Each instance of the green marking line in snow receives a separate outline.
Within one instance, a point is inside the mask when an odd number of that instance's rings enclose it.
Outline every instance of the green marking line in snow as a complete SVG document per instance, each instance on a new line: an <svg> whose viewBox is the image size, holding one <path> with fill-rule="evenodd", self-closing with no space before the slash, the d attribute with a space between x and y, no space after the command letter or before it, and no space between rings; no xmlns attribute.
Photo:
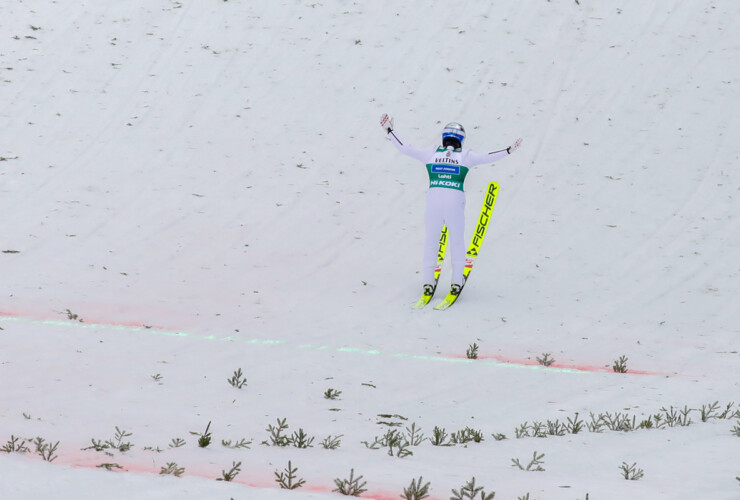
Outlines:
<svg viewBox="0 0 740 500"><path fill-rule="evenodd" d="M469 359L460 357L437 355L420 355L404 353L393 353L385 352L375 349L366 349L346 346L338 347L323 345L302 344L292 345L284 340L248 338L236 337L232 335L226 336L220 336L212 334L202 335L153 327L143 326L90 323L68 320L42 320L0 312L0 323L19 323L46 326L108 331L121 331L131 333L143 333L180 338L188 338L198 340L224 341L255 345L291 347L305 350L337 352L373 356L385 355L391 357L419 361L469 364L474 363L478 365L525 369L552 372L577 374L592 373L597 370L592 370L564 367L557 367L511 362L487 358L477 359Z"/></svg>

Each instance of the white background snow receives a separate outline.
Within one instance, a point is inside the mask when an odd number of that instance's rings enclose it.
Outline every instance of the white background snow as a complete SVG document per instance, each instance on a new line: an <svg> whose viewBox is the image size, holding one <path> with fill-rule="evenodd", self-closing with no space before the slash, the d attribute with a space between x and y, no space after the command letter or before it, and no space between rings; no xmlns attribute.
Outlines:
<svg viewBox="0 0 740 500"><path fill-rule="evenodd" d="M740 499L740 439L731 432L739 419L699 419L702 405L740 403L740 196L739 154L740 3L734 0L449 2L146 0L95 2L6 0L0 11L0 446L14 436L60 443L53 463L33 453L0 453L0 498L162 498L339 499L333 479L362 474L369 498L396 499L415 477L431 482L431 499L448 498L472 477L497 499L564 499ZM446 121L462 121L468 132L467 146L479 151L504 148L521 135L524 147L508 158L472 171L466 184L468 233L474 224L487 182L499 181L500 194L483 248L461 300L446 312L410 309L418 295L426 173L422 165L396 152L377 125L383 112L391 113L403 138L419 146L435 145ZM643 420L669 407L693 409L691 426L516 439L519 425L618 412ZM452 432L469 427L484 432L484 442L442 448L424 442L403 459L363 445L386 432L383 413L431 435L435 425ZM317 438L310 449L266 447L267 427L281 419ZM132 450L110 454L82 449L114 435L116 427L131 433ZM297 491L280 490L273 475L290 461L307 484ZM511 460L529 461L534 452L544 453L542 472L520 471ZM645 477L630 482L621 475L621 463L637 464ZM186 469L181 478L157 474L170 461ZM210 421L214 442L205 449L195 443ZM242 470L231 484L216 479L240 461ZM343 435L336 451L317 446L327 435ZM248 383L240 390L226 381L240 367ZM226 449L220 440L252 440L250 449ZM628 357L628 374L611 371L620 355ZM469 362L464 355L471 343L479 344L479 359ZM544 369L535 359L550 352L556 364ZM343 392L337 401L323 398L329 387ZM188 443L179 449L167 446L177 437ZM95 466L103 463L119 464L112 472ZM450 284L447 267L440 288Z"/></svg>

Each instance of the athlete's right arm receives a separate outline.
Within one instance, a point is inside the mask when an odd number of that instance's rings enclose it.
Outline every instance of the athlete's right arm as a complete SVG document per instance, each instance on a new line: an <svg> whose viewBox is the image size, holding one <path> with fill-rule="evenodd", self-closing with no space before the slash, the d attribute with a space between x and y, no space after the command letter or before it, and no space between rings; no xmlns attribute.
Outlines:
<svg viewBox="0 0 740 500"><path fill-rule="evenodd" d="M390 130L387 135L389 139L396 148L405 155L426 163L434 152L428 148L424 149L415 147L405 142L400 138L395 130Z"/></svg>
<svg viewBox="0 0 740 500"><path fill-rule="evenodd" d="M393 119L386 114L381 117L380 124L386 133L388 138L399 151L406 155L425 163L433 153L435 149L419 149L404 142L398 135L393 126Z"/></svg>

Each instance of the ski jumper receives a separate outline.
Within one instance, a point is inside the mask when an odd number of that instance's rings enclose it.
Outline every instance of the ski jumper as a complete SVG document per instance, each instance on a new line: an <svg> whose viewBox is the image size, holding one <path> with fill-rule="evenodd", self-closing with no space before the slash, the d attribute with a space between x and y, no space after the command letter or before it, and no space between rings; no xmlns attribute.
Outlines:
<svg viewBox="0 0 740 500"><path fill-rule="evenodd" d="M426 232L422 265L422 273L423 283L434 283L434 272L437 262L437 254L441 229L446 225L448 229L448 245L451 251L452 267L452 283L462 285L465 260L465 239L464 235L465 217L465 204L464 181L471 167L482 164L494 162L510 154L507 149L486 153L477 153L467 148L454 149L452 146L442 147L417 148L406 143L400 139L395 131L391 131L388 136L393 144L400 152L425 164L430 181L426 204L425 223Z"/></svg>

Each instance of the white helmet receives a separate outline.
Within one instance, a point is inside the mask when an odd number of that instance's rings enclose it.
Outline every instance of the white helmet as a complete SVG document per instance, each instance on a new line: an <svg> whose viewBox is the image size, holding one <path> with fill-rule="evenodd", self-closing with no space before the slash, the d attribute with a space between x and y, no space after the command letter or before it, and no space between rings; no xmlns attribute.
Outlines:
<svg viewBox="0 0 740 500"><path fill-rule="evenodd" d="M450 145L457 149L461 148L465 137L465 131L463 126L459 123L455 122L451 122L444 127L442 135L443 141L443 146L446 147Z"/></svg>

